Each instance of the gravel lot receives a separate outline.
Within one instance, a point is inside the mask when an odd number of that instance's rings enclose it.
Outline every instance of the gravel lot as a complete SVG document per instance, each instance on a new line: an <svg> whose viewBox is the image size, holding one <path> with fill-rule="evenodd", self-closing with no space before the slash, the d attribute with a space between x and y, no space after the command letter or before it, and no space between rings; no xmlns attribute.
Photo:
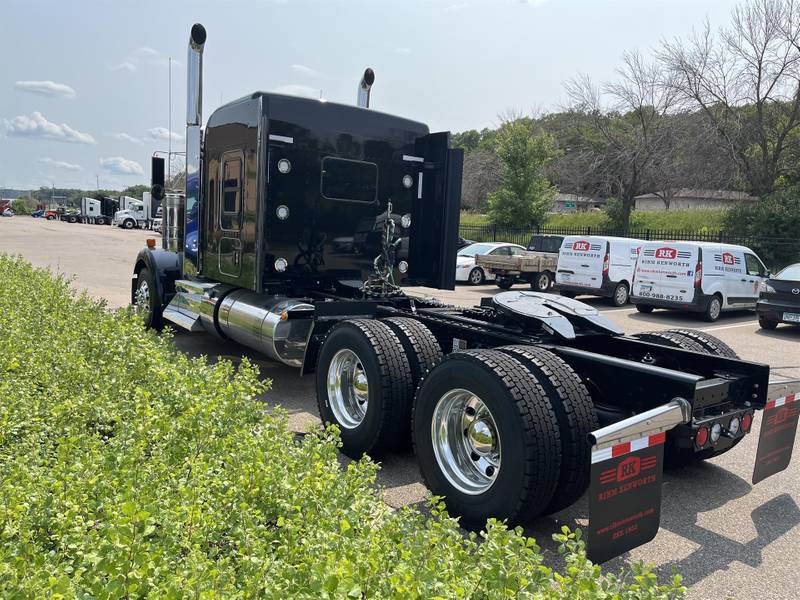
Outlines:
<svg viewBox="0 0 800 600"><path fill-rule="evenodd" d="M750 480L758 435L751 435L732 452L699 465L665 475L661 531L655 540L604 566L615 572L627 561L640 559L656 563L665 577L676 567L691 588L691 598L743 598L797 599L800 577L796 565L800 550L800 466L800 454L787 470L753 487ZM129 302L131 271L136 254L153 232L47 221L20 216L0 219L0 252L20 254L34 264L74 277L76 287L107 300L110 307L121 307ZM689 326L711 332L732 346L743 358L770 364L774 373L786 377L800 377L800 328L782 326L772 333L760 330L752 312L727 313L715 324L704 323L686 314L658 311L649 315L638 314L633 308L612 309L596 298L587 300L628 332ZM312 377L300 378L295 370L265 360L234 343L222 343L206 335L176 333L175 344L188 353L239 360L245 353L260 365L264 377L273 379L273 389L264 396L265 402L283 406L289 413L291 427L300 432L318 422ZM386 457L379 477L388 504L399 506L423 501L426 493L412 454ZM585 497L574 506L555 515L537 520L528 530L550 555L556 553L549 536L562 525L585 525L588 505ZM459 287L453 292L417 289L413 291L433 293L450 304L477 305L481 296L499 292L495 286ZM43 315L55 319L66 315L47 314L47 307L42 307ZM757 431L761 421L757 418L752 430Z"/></svg>

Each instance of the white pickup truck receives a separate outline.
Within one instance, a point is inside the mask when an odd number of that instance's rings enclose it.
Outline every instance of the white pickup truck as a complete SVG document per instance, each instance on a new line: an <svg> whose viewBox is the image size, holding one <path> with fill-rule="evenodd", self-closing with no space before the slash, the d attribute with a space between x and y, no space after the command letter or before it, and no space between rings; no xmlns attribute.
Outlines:
<svg viewBox="0 0 800 600"><path fill-rule="evenodd" d="M527 250L524 254L511 256L497 255L479 255L475 257L476 264L496 275L495 283L502 289L508 289L518 282L527 282L533 290L543 292L549 291L553 284L560 247L564 236L534 234L531 238Z"/></svg>

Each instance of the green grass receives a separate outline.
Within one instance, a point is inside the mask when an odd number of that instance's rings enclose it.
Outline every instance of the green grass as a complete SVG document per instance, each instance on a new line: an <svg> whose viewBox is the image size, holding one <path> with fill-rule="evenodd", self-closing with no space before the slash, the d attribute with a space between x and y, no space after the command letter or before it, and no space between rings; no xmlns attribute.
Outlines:
<svg viewBox="0 0 800 600"><path fill-rule="evenodd" d="M701 233L717 231L722 228L726 211L721 209L700 209L696 210L688 210L657 212L634 211L631 216L631 229L673 230L690 231ZM548 215L544 226L556 228L583 228L587 227L598 228L608 227L607 217L604 212L585 212ZM460 222L462 226L475 226L490 225L491 221L488 215L484 214L462 211Z"/></svg>

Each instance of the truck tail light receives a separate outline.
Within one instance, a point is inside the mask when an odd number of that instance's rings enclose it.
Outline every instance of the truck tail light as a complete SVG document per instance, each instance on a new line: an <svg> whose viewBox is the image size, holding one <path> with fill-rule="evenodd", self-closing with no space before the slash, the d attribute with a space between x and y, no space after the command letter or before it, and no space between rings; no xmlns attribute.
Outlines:
<svg viewBox="0 0 800 600"><path fill-rule="evenodd" d="M604 257L603 268L603 272L602 270L603 275L608 275L609 271L610 263L610 256L607 252Z"/></svg>
<svg viewBox="0 0 800 600"><path fill-rule="evenodd" d="M749 432L750 428L752 424L752 415L749 413L745 413L741 419L741 430L745 433Z"/></svg>
<svg viewBox="0 0 800 600"><path fill-rule="evenodd" d="M702 278L702 262L698 262L696 266L694 280L694 288L701 288Z"/></svg>
<svg viewBox="0 0 800 600"><path fill-rule="evenodd" d="M700 447L704 446L708 441L709 435L709 431L707 427L701 426L698 430L695 437L695 443Z"/></svg>

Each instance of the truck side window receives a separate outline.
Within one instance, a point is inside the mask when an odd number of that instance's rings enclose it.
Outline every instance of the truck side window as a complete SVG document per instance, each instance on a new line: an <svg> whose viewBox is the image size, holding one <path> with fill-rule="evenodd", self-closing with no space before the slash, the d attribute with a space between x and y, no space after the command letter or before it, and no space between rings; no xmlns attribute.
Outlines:
<svg viewBox="0 0 800 600"><path fill-rule="evenodd" d="M378 169L376 164L367 162L333 157L325 157L322 161L321 184L321 193L326 199L357 202L377 202Z"/></svg>
<svg viewBox="0 0 800 600"><path fill-rule="evenodd" d="M761 263L758 258L751 254L745 254L745 258L747 271L747 274L753 276L759 276L763 275L764 271L763 267Z"/></svg>
<svg viewBox="0 0 800 600"><path fill-rule="evenodd" d="M226 159L223 164L223 169L221 185L222 200L221 205L220 225L222 229L231 230L239 230L239 215L241 202L242 180L242 161L240 157Z"/></svg>

